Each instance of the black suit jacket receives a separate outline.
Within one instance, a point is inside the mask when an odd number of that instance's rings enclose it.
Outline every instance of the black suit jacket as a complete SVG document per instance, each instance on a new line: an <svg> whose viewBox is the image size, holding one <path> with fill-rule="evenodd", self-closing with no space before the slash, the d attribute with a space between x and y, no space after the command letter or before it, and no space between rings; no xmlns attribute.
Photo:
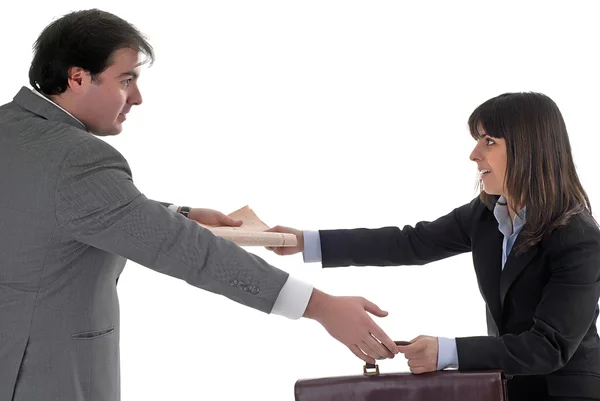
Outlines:
<svg viewBox="0 0 600 401"><path fill-rule="evenodd" d="M522 255L516 256L515 249L523 236L518 236L503 270L501 264L502 243L503 239L492 211L477 198L433 222L419 222L414 226L343 230L320 230L323 267L353 266L421 265L465 252L471 251L480 290L487 307L489 336L460 338L456 339L460 370L503 369L510 377L508 389L510 401L544 399L548 396L600 398L600 344L596 324L600 291L600 230L588 214L581 214L574 217L567 225L556 230L539 244Z"/></svg>

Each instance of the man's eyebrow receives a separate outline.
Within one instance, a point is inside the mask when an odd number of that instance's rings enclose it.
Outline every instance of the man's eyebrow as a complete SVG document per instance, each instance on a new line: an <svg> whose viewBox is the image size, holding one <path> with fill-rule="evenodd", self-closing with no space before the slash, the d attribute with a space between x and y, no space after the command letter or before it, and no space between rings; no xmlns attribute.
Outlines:
<svg viewBox="0 0 600 401"><path fill-rule="evenodd" d="M124 76L129 76L134 79L136 79L138 78L138 74L136 72L132 71L128 71L119 75L119 78L126 77Z"/></svg>

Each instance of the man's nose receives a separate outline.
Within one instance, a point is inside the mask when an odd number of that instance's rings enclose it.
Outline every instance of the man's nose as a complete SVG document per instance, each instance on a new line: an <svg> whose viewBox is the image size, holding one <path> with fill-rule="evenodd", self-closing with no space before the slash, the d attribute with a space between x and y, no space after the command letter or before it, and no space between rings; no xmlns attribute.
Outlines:
<svg viewBox="0 0 600 401"><path fill-rule="evenodd" d="M143 101L140 90L136 86L136 90L131 93L128 100L128 103L134 105L141 105Z"/></svg>

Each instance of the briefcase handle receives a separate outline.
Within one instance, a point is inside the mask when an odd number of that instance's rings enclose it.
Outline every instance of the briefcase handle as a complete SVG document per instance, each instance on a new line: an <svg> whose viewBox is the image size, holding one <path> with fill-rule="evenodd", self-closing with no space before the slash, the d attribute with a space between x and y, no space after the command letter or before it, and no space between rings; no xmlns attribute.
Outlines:
<svg viewBox="0 0 600 401"><path fill-rule="evenodd" d="M363 367L363 372L364 376L374 376L379 375L380 371L379 370L379 366L376 364L365 363ZM394 341L395 345L400 346L404 346L409 345L412 343L408 341Z"/></svg>

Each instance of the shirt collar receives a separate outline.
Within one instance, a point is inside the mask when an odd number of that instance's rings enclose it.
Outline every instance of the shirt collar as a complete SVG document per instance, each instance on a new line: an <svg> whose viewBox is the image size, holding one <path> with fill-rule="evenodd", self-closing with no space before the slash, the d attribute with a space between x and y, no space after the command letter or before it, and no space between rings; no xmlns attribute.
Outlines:
<svg viewBox="0 0 600 401"><path fill-rule="evenodd" d="M31 89L31 91L35 94L58 108L66 113L78 122L84 127L87 129L87 127L78 119L69 112L53 101L36 90L35 89Z"/></svg>
<svg viewBox="0 0 600 401"><path fill-rule="evenodd" d="M518 233L525 224L526 222L526 207L524 207L515 215L514 220L514 224L511 224L510 217L506 200L504 196L500 196L494 208L493 212L495 217L499 224L498 225L499 229L505 236L509 236L514 233Z"/></svg>

